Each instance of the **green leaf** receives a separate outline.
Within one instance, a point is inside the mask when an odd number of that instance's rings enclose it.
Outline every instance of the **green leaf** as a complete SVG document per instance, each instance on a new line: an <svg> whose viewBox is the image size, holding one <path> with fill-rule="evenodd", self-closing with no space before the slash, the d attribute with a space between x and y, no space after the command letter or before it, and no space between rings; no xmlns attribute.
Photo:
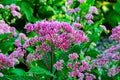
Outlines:
<svg viewBox="0 0 120 80"><path fill-rule="evenodd" d="M96 0L87 0L86 3L90 5L93 5L95 1Z"/></svg>
<svg viewBox="0 0 120 80"><path fill-rule="evenodd" d="M80 53L81 49L81 46L78 44L76 44L72 46L68 52L70 53L77 52L75 53Z"/></svg>
<svg viewBox="0 0 120 80"><path fill-rule="evenodd" d="M5 75L2 77L0 77L0 80L44 80L40 78L42 77L36 76L31 76L19 75Z"/></svg>
<svg viewBox="0 0 120 80"><path fill-rule="evenodd" d="M25 13L26 17L29 22L35 22L36 20L36 19L33 15L33 10L30 6L30 5L25 2L22 2L21 6L21 10Z"/></svg>
<svg viewBox="0 0 120 80"><path fill-rule="evenodd" d="M101 53L99 52L98 51L94 49L90 49L87 53L86 55L88 55L88 56L96 58L97 55Z"/></svg>
<svg viewBox="0 0 120 80"><path fill-rule="evenodd" d="M116 3L113 7L113 9L119 13L120 11L120 3Z"/></svg>
<svg viewBox="0 0 120 80"><path fill-rule="evenodd" d="M120 22L120 13L119 13L114 10L111 11L109 11L109 12L105 14L105 19L106 23L108 23L113 27L119 24L117 23Z"/></svg>
<svg viewBox="0 0 120 80"><path fill-rule="evenodd" d="M83 54L85 53L82 52L78 55L80 55L80 60L84 60L85 58Z"/></svg>
<svg viewBox="0 0 120 80"><path fill-rule="evenodd" d="M8 53L6 52L11 51L14 49L14 44L15 38L11 38L7 40L6 40L1 43L0 44L1 48L0 46L0 50L4 53Z"/></svg>
<svg viewBox="0 0 120 80"><path fill-rule="evenodd" d="M27 47L26 50L30 52L28 53L33 53L34 51L35 50L31 47Z"/></svg>
<svg viewBox="0 0 120 80"><path fill-rule="evenodd" d="M11 72L15 74L15 75L24 76L26 75L26 72L24 70L17 68L16 68L11 71Z"/></svg>
<svg viewBox="0 0 120 80"><path fill-rule="evenodd" d="M48 18L54 15L55 14L55 10L50 6L43 6L39 7L39 12L38 12L40 16L40 17L44 18ZM41 15L42 15L42 16L41 17Z"/></svg>
<svg viewBox="0 0 120 80"><path fill-rule="evenodd" d="M1 3L5 5L9 5L13 3L16 3L18 1L16 0L1 0L2 2Z"/></svg>
<svg viewBox="0 0 120 80"><path fill-rule="evenodd" d="M33 66L29 71L28 73L38 74L47 75L55 77L51 72L45 69L38 66Z"/></svg>
<svg viewBox="0 0 120 80"><path fill-rule="evenodd" d="M5 34L0 34L0 40L7 39L9 35L10 37L11 33L7 33Z"/></svg>

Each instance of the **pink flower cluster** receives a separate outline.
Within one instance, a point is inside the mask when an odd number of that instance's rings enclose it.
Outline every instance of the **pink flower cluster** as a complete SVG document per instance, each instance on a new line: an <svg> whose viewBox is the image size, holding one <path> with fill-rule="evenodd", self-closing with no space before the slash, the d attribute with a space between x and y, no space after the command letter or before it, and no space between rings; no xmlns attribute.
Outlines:
<svg viewBox="0 0 120 80"><path fill-rule="evenodd" d="M1 3L0 6L0 10L1 8L4 9L4 7Z"/></svg>
<svg viewBox="0 0 120 80"><path fill-rule="evenodd" d="M19 47L23 46L24 47L25 45L26 44L22 45L21 42L23 40L28 41L28 39L24 33L20 33L18 36L18 37L15 41L15 46Z"/></svg>
<svg viewBox="0 0 120 80"><path fill-rule="evenodd" d="M96 7L95 6L91 6L89 9L89 13L90 13L93 14L91 13L98 14L98 11Z"/></svg>
<svg viewBox="0 0 120 80"><path fill-rule="evenodd" d="M10 67L15 67L13 66L19 62L18 59L15 58L10 55L8 56L2 53L0 53L0 70L3 69L8 69ZM0 77L4 76L1 72L0 74Z"/></svg>
<svg viewBox="0 0 120 80"><path fill-rule="evenodd" d="M7 56L2 53L0 53L0 70L4 68L13 67L14 67L15 63L19 61L17 59L10 56L7 57Z"/></svg>
<svg viewBox="0 0 120 80"><path fill-rule="evenodd" d="M21 18L21 16L20 12L17 11L20 11L20 7L15 5L16 4L11 4L10 6L11 14L14 16L18 16L16 17Z"/></svg>
<svg viewBox="0 0 120 80"><path fill-rule="evenodd" d="M94 68L92 67L97 67L100 73L101 72L103 71L101 70L105 70L107 73L109 77L113 77L120 72L120 68L119 64L120 58L120 54L119 50L120 48L120 44L119 43L116 45L112 46L104 51L103 54L99 54L96 59L92 61L92 66L90 67ZM120 42L120 36L119 38L120 32L120 26L118 26L112 30L112 34L111 34L110 38L118 42Z"/></svg>
<svg viewBox="0 0 120 80"><path fill-rule="evenodd" d="M120 72L120 66L118 67L113 68L106 70L108 71L108 75L109 77L113 77L114 76Z"/></svg>
<svg viewBox="0 0 120 80"><path fill-rule="evenodd" d="M42 46L36 46L36 50L38 51L45 52L43 51L49 52L50 50L50 46L48 46L45 42L40 45Z"/></svg>
<svg viewBox="0 0 120 80"><path fill-rule="evenodd" d="M27 38L25 34L24 33L20 33L18 37L15 41L15 46L17 47L16 50L12 52L10 56L12 56L18 59L21 58L23 58L26 53L26 48L30 46L32 46L36 47L36 52L35 50L33 54L29 53L27 56L27 58L26 62L31 62L37 60L41 60L42 59L42 55L41 54L37 54L39 50L40 52L40 49L42 53L42 49L43 51L46 47L46 44L45 43L41 43L43 44L39 47L40 46L35 46L35 42L38 42L38 38L39 39L36 35L34 38Z"/></svg>
<svg viewBox="0 0 120 80"><path fill-rule="evenodd" d="M84 27L79 23L75 22L73 24L74 27L79 29Z"/></svg>
<svg viewBox="0 0 120 80"><path fill-rule="evenodd" d="M112 33L110 37L112 39L120 43L120 35L119 37L120 33L120 26L116 26L113 30L112 28Z"/></svg>
<svg viewBox="0 0 120 80"><path fill-rule="evenodd" d="M73 3L74 0L66 0L66 5L69 6ZM87 0L79 0L77 1L81 4Z"/></svg>
<svg viewBox="0 0 120 80"><path fill-rule="evenodd" d="M50 49L51 45L54 45L56 49L58 49L67 50L70 46L70 45L74 44L78 43L76 44L81 44L83 42L88 41L88 39L85 35L83 31L79 30L74 30L69 23L64 22L52 21L53 20L49 21L44 21L46 20L39 22L38 22L34 24L32 24L30 23L25 26L25 28L27 31L28 32L33 32L37 33L38 37L34 36L36 37L31 38L26 42L30 44L28 45L33 45L34 43L34 46L36 42L42 43L41 44L41 46L39 46L38 45L37 50L40 50L41 47L42 50L46 50L48 52ZM50 44L46 44L46 40L48 43Z"/></svg>
<svg viewBox="0 0 120 80"><path fill-rule="evenodd" d="M111 51L110 49L110 51L103 54L98 55L97 57L96 64L99 66L105 66L111 64L109 63L113 63L120 60L120 58L118 57L120 57L118 52L116 51L109 52Z"/></svg>
<svg viewBox="0 0 120 80"><path fill-rule="evenodd" d="M54 67L58 70L62 70L63 68L63 62L65 61L61 60L59 61L57 61L54 65Z"/></svg>
<svg viewBox="0 0 120 80"><path fill-rule="evenodd" d="M79 57L77 53L72 53L74 54L69 54L69 59L74 60L78 58Z"/></svg>
<svg viewBox="0 0 120 80"><path fill-rule="evenodd" d="M68 67L71 71L69 73L69 77L78 78L76 79L82 80L86 79L87 80L92 80L96 78L93 74L85 73L87 72L85 71L90 72L91 68L92 67L88 64L89 63L84 60L81 61L81 63L77 61L75 63L74 60L75 60L79 57L77 53L72 53L74 54L69 54L69 56L68 56L71 61L72 59L72 62L69 62L67 65L67 69ZM87 60L89 58L91 58L87 56Z"/></svg>
<svg viewBox="0 0 120 80"><path fill-rule="evenodd" d="M69 6L73 3L73 0L66 0L66 5Z"/></svg>
<svg viewBox="0 0 120 80"><path fill-rule="evenodd" d="M80 11L80 8L75 8L67 10L68 15L69 14L73 14L74 12L74 14Z"/></svg>
<svg viewBox="0 0 120 80"><path fill-rule="evenodd" d="M40 55L36 53L32 54L28 54L26 62L31 62L37 60L41 60L42 59L42 55Z"/></svg>
<svg viewBox="0 0 120 80"><path fill-rule="evenodd" d="M4 22L4 20L0 20L0 34L11 33L12 33L13 36L16 36L15 28L14 27L10 27L9 25Z"/></svg>
<svg viewBox="0 0 120 80"><path fill-rule="evenodd" d="M8 5L4 6L1 4L0 3L0 8L5 9L10 9L12 15L17 17L20 18L21 18L21 15L19 11L20 11L20 7L15 5L16 4L11 4L10 6Z"/></svg>
<svg viewBox="0 0 120 80"><path fill-rule="evenodd" d="M98 13L98 11L96 7L95 6L91 6L88 11L89 13L85 15L86 20L87 19L86 23L93 24L94 23L92 19L93 19L93 13L97 15Z"/></svg>
<svg viewBox="0 0 120 80"><path fill-rule="evenodd" d="M26 52L26 50L24 49L21 48L23 47L17 47L19 48L15 48L17 49L11 53L10 57L13 57L18 59L22 57L23 57Z"/></svg>
<svg viewBox="0 0 120 80"><path fill-rule="evenodd" d="M81 3L82 3L86 1L87 0L77 0Z"/></svg>
<svg viewBox="0 0 120 80"><path fill-rule="evenodd" d="M0 20L0 34L10 33L10 26L7 24L2 20Z"/></svg>
<svg viewBox="0 0 120 80"><path fill-rule="evenodd" d="M117 62L119 63L120 59L120 56L118 50L120 47L118 44L117 46L113 46L106 50L104 53L97 56L97 59L92 61L92 67L91 65L92 68L96 67L100 69L97 69L101 72L103 71L101 70L106 70L109 77L113 77L114 76L120 72L120 70L119 66L116 65L116 61Z"/></svg>
<svg viewBox="0 0 120 80"><path fill-rule="evenodd" d="M0 71L0 77L3 77L3 75Z"/></svg>

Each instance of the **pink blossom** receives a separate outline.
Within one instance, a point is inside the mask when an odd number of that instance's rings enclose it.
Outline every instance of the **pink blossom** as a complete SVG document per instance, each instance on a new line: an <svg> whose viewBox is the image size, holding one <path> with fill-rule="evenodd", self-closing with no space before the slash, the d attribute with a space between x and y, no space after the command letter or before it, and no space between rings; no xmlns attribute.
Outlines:
<svg viewBox="0 0 120 80"><path fill-rule="evenodd" d="M82 28L82 25L79 23L75 23L77 22L73 23L73 26L77 28Z"/></svg>
<svg viewBox="0 0 120 80"><path fill-rule="evenodd" d="M81 3L82 3L86 1L87 0L77 0Z"/></svg>
<svg viewBox="0 0 120 80"><path fill-rule="evenodd" d="M82 72L85 70L84 66L82 64L79 68L79 71Z"/></svg>
<svg viewBox="0 0 120 80"><path fill-rule="evenodd" d="M36 60L41 60L42 59L42 55L38 54L35 52L34 55Z"/></svg>
<svg viewBox="0 0 120 80"><path fill-rule="evenodd" d="M32 54L28 54L27 59L26 61L29 62L31 62L35 60L35 56Z"/></svg>
<svg viewBox="0 0 120 80"><path fill-rule="evenodd" d="M20 38L24 40L28 40L28 39L24 33L20 33L19 35L19 39Z"/></svg>
<svg viewBox="0 0 120 80"><path fill-rule="evenodd" d="M98 14L98 11L96 7L95 6L91 6L89 9L89 13L93 14L92 13Z"/></svg>
<svg viewBox="0 0 120 80"><path fill-rule="evenodd" d="M75 78L76 78L77 74L77 72L73 71L71 72L69 72L69 76Z"/></svg>
<svg viewBox="0 0 120 80"><path fill-rule="evenodd" d="M19 12L15 11L11 11L11 14L14 16L18 16L16 17L21 18L21 14Z"/></svg>
<svg viewBox="0 0 120 80"><path fill-rule="evenodd" d="M85 18L89 20L93 19L93 16L90 12L89 14L87 14L86 13Z"/></svg>
<svg viewBox="0 0 120 80"><path fill-rule="evenodd" d="M0 69L11 67L14 67L15 64L18 60L13 57L7 56L1 53L0 54Z"/></svg>
<svg viewBox="0 0 120 80"><path fill-rule="evenodd" d="M73 66L73 70L78 70L78 66L80 63L79 62L75 62Z"/></svg>
<svg viewBox="0 0 120 80"><path fill-rule="evenodd" d="M1 4L0 5L0 9L3 8L5 7Z"/></svg>
<svg viewBox="0 0 120 80"><path fill-rule="evenodd" d="M87 20L86 23L91 24L95 23L92 21L94 20Z"/></svg>
<svg viewBox="0 0 120 80"><path fill-rule="evenodd" d="M16 4L11 4L10 7L11 11L16 10L20 11L20 7L15 5Z"/></svg>
<svg viewBox="0 0 120 80"><path fill-rule="evenodd" d="M63 68L63 64L61 64L65 61L61 60L59 61L57 61L54 65L54 67L58 70L62 70Z"/></svg>
<svg viewBox="0 0 120 80"><path fill-rule="evenodd" d="M12 52L10 56L14 56L14 57L19 59L19 58L23 57L26 52L26 50L25 50L20 47L19 47L14 51Z"/></svg>
<svg viewBox="0 0 120 80"><path fill-rule="evenodd" d="M18 39L16 39L15 42L15 46L20 47L22 45L20 40Z"/></svg>
<svg viewBox="0 0 120 80"><path fill-rule="evenodd" d="M90 71L90 67L86 61L84 60L82 60L82 64L87 71Z"/></svg>
<svg viewBox="0 0 120 80"><path fill-rule="evenodd" d="M4 76L1 72L0 75L0 77L3 77Z"/></svg>
<svg viewBox="0 0 120 80"><path fill-rule="evenodd" d="M72 63L68 63L67 66L67 68L71 68L72 70Z"/></svg>
<svg viewBox="0 0 120 80"><path fill-rule="evenodd" d="M120 36L119 38L120 32L120 26L116 26L113 30L112 28L112 33L110 37L112 39L118 42L120 42Z"/></svg>
<svg viewBox="0 0 120 80"><path fill-rule="evenodd" d="M72 1L66 1L68 7L69 6L74 2Z"/></svg>
<svg viewBox="0 0 120 80"><path fill-rule="evenodd" d="M78 58L79 57L77 53L72 53L74 54L69 54L69 59L73 60Z"/></svg>
<svg viewBox="0 0 120 80"><path fill-rule="evenodd" d="M11 6L7 5L6 4L5 9L9 9L10 7Z"/></svg>

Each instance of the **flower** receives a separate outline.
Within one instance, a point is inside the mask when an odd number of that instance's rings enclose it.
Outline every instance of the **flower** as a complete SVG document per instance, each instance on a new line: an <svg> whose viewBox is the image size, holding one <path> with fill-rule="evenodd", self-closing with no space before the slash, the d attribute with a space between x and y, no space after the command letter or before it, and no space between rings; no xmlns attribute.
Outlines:
<svg viewBox="0 0 120 80"><path fill-rule="evenodd" d="M93 19L93 16L90 12L89 14L87 14L86 13L85 18L89 20Z"/></svg>
<svg viewBox="0 0 120 80"><path fill-rule="evenodd" d="M81 3L82 3L86 1L87 0L77 0Z"/></svg>
<svg viewBox="0 0 120 80"><path fill-rule="evenodd" d="M45 50L45 46L43 49L44 51L46 50L48 52L50 49L51 45L55 45L53 46L57 49L67 50L71 45L76 43L81 44L83 42L89 41L88 40L87 36L85 36L84 32L80 30L75 30L71 27L70 23L64 22L60 22L51 20L49 21L44 20L40 22L41 21L39 21L34 24L28 23L25 27L25 28L27 31L28 32L35 32L37 34L38 38L34 39L35 38L30 38L29 41L30 45L32 45L39 42L44 42L42 43L46 44L46 41L50 43L46 45L46 49ZM41 46L41 49L43 44L42 44L38 47L35 48L40 49L39 47Z"/></svg>
<svg viewBox="0 0 120 80"><path fill-rule="evenodd" d="M63 64L61 64L65 61L61 60L59 61L57 61L54 65L54 67L58 70L62 70L63 68Z"/></svg>
<svg viewBox="0 0 120 80"><path fill-rule="evenodd" d="M35 56L32 54L28 54L26 62L31 62L35 60Z"/></svg>
<svg viewBox="0 0 120 80"><path fill-rule="evenodd" d="M5 7L1 4L0 5L0 9L3 8Z"/></svg>
<svg viewBox="0 0 120 80"><path fill-rule="evenodd" d="M0 53L0 69L11 67L14 67L15 63L19 61L15 58L10 56L7 56L2 53Z"/></svg>
<svg viewBox="0 0 120 80"><path fill-rule="evenodd" d="M72 53L74 54L69 54L69 59L73 60L78 58L79 57L77 53Z"/></svg>
<svg viewBox="0 0 120 80"><path fill-rule="evenodd" d="M1 72L0 75L0 77L3 77L4 76Z"/></svg>
<svg viewBox="0 0 120 80"><path fill-rule="evenodd" d="M98 14L98 11L96 7L95 6L91 6L89 9L89 13L93 14L92 13Z"/></svg>
<svg viewBox="0 0 120 80"><path fill-rule="evenodd" d="M16 4L11 4L10 6L11 14L14 16L18 16L16 17L21 18L21 15L19 11L20 11L20 7L15 5ZM7 10L9 7L8 5Z"/></svg>
<svg viewBox="0 0 120 80"><path fill-rule="evenodd" d="M74 22L73 25L74 27L79 28L83 28L81 24L76 22Z"/></svg>
<svg viewBox="0 0 120 80"><path fill-rule="evenodd" d="M67 66L67 68L71 68L72 70L72 63L68 63Z"/></svg>
<svg viewBox="0 0 120 80"><path fill-rule="evenodd" d="M113 30L112 28L112 33L110 37L112 39L118 42L120 42L120 35L119 37L120 33L120 26L116 26Z"/></svg>

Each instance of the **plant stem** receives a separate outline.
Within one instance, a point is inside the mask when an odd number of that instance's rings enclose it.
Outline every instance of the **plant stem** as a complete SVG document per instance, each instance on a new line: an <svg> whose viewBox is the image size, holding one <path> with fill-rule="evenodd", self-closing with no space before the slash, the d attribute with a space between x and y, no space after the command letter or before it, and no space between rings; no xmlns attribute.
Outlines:
<svg viewBox="0 0 120 80"><path fill-rule="evenodd" d="M51 73L52 73L53 61L53 54L51 52Z"/></svg>
<svg viewBox="0 0 120 80"><path fill-rule="evenodd" d="M48 58L46 52L44 56L45 58L45 64L47 69L50 70L50 69L48 65Z"/></svg>

